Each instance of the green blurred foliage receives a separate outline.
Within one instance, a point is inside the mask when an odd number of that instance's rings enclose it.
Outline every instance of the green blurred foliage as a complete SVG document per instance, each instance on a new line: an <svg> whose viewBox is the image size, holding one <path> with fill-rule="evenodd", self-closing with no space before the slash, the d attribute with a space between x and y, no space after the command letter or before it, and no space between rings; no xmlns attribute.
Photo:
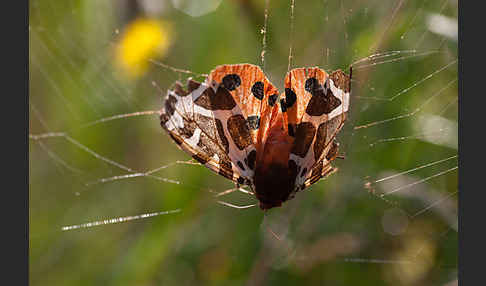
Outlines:
<svg viewBox="0 0 486 286"><path fill-rule="evenodd" d="M296 0L293 34L289 32L290 1L270 1L265 71L271 81L281 89L287 66L289 43L293 46L292 66L319 66L329 71L338 68L347 70L351 63L379 51L440 51L427 56L418 56L353 71L353 88L350 119L338 137L345 160L336 160L339 172L301 193L283 206L264 213L258 208L239 210L217 204L212 194L233 187L230 182L202 167L179 164L162 170L155 175L182 182L177 184L141 177L94 184L97 180L128 173L99 159L62 137L30 141L29 158L30 241L29 274L31 285L332 285L443 285L457 278L457 195L457 172L452 171L383 198L378 193L389 190L374 186L374 193L363 186L370 181L455 155L456 149L422 140L416 129L422 115L434 114L457 122L457 65L453 64L427 80L420 82L457 58L457 42L427 31L426 16L436 12L457 19L457 2L436 0L384 1L379 0L311 1ZM77 142L104 157L139 171L151 170L189 157L175 146L161 128L157 116L132 117L86 127L82 124L114 115L161 108L164 91L176 80L185 80L185 75L154 65L147 74L136 80L124 80L113 66L113 50L125 25L135 17L153 13L134 1L54 0L30 0L30 114L30 133L65 132ZM158 60L166 64L198 73L207 73L218 64L245 63L261 64L264 1L222 1L216 10L200 17L191 17L173 8L170 1L165 1L155 17L172 22L175 36L168 54ZM180 208L178 213L129 222L63 232L60 227L104 219ZM397 208L408 214L408 224L401 235L391 235L385 231L382 223L386 210ZM400 177L393 180L395 188L436 175L457 165L455 159L407 175L408 181ZM413 112L418 107L422 108L415 116L391 121L368 128L355 130L356 126ZM254 199L238 193L222 197L225 201L241 205L254 203ZM379 140L404 136L411 138L384 143ZM369 97L388 98L398 95L394 101L374 100ZM428 99L452 82L450 86L428 103ZM403 90L419 82L416 86L400 95ZM437 129L438 136L444 136L443 130Z"/></svg>

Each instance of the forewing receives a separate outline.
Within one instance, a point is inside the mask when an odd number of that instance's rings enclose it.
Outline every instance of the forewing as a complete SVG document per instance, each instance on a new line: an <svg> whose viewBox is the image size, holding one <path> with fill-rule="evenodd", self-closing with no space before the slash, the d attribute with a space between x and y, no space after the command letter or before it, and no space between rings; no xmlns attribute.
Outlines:
<svg viewBox="0 0 486 286"><path fill-rule="evenodd" d="M245 64L241 65L226 65L215 68L210 74L203 84L189 79L186 90L180 83L176 83L174 89L168 91L166 101L161 113L161 124L169 133L171 137L181 148L210 169L240 184L248 184L253 178L256 159L256 147L258 140L258 131L262 125L267 126L271 118L262 115L262 100L266 100L265 95L275 89L266 79L260 69L253 65ZM256 82L263 82L263 98L259 99L259 90L253 87ZM252 89L258 95L252 94ZM268 111L264 114L272 114Z"/></svg>
<svg viewBox="0 0 486 286"><path fill-rule="evenodd" d="M247 121L250 128L250 132L253 142L257 146L261 146L271 121L274 117L278 108L276 104L279 96L278 91L272 83L268 80L259 66L248 64L237 64L235 65L222 65L215 68L210 74L208 78L208 82L214 84L222 84L230 92L240 109L243 116Z"/></svg>
<svg viewBox="0 0 486 286"><path fill-rule="evenodd" d="M322 175L331 172L330 162L335 156L325 157L333 148L333 140L344 124L349 106L349 77L339 70L329 74L315 66L314 68L300 68L289 71L285 79L285 92L281 97L281 105L288 134L296 138L289 157L289 166L295 166L296 186L302 189L310 185L310 181L315 182L317 174ZM337 144L335 150L337 151Z"/></svg>

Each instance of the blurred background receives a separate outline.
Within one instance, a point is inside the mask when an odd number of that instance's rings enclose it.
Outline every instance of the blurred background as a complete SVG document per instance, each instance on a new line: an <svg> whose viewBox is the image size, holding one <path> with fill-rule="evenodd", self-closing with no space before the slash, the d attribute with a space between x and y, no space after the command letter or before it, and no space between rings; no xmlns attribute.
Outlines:
<svg viewBox="0 0 486 286"><path fill-rule="evenodd" d="M98 1L94 0L31 0L30 5L29 47L30 133L29 158L30 239L29 278L32 285L340 285L457 285L457 1L451 0L345 0L295 1L294 18L291 30L291 1L268 1L268 20L264 66L261 59L266 2L254 0L139 0ZM334 161L340 171L299 194L296 198L264 214L259 208L237 209L218 204L218 199L239 206L254 204L255 199L239 192L215 199L214 193L234 187L229 181L200 166L175 163L191 159L177 148L161 128L156 114L107 120L116 115L159 110L167 89L177 80L185 81L189 75L201 81L201 76L220 64L251 63L263 66L268 77L281 91L288 64L289 46L293 49L292 67L318 66L326 70L347 69L354 62L350 118L338 138L344 158ZM172 210L167 214L126 222L62 231L62 227L109 219ZM148 176L117 177L167 166Z"/></svg>

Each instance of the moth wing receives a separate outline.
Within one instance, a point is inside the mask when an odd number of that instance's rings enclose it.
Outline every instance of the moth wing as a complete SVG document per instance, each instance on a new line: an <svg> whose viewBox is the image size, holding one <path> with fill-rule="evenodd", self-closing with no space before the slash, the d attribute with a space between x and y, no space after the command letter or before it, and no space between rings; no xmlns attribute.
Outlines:
<svg viewBox="0 0 486 286"><path fill-rule="evenodd" d="M222 65L215 68L210 74L208 78L209 83L221 84L227 88L241 110L242 114L249 124L251 137L256 146L262 146L271 121L275 117L278 110L276 103L278 100L279 94L277 89L267 78L259 66L248 64L237 64L233 65Z"/></svg>
<svg viewBox="0 0 486 286"><path fill-rule="evenodd" d="M331 148L327 153L325 157L321 159L315 164L311 167L310 171L306 174L302 186L301 184L301 189L305 189L318 181L322 178L324 178L332 174L339 169L332 167L331 163L334 159L337 154L338 150L337 151L338 145L335 141L333 144Z"/></svg>
<svg viewBox="0 0 486 286"><path fill-rule="evenodd" d="M208 88L199 82L189 79L187 83L187 89L184 89L181 83L176 82L173 89L168 90L166 99L160 115L161 125L180 148L191 155L196 160L207 167L211 170L233 181L241 181L239 173L234 171L227 153L229 145L222 129L222 122L204 109L194 108L193 95L197 94L201 94Z"/></svg>
<svg viewBox="0 0 486 286"><path fill-rule="evenodd" d="M329 165L335 156L326 157L332 150L334 145L332 143L344 124L349 106L350 78L339 70L329 74L317 67L311 68L299 68L291 70L285 78L285 92L280 99L288 134L295 138L289 157L289 164L297 166L295 174L296 176L295 185L304 189L312 176L312 172L317 175L320 167Z"/></svg>
<svg viewBox="0 0 486 286"><path fill-rule="evenodd" d="M248 184L253 178L256 161L256 145L259 127L268 125L270 119L265 116L261 119L262 101L251 93L252 89L256 82L262 81L265 95L265 90L271 93L275 88L268 81L257 66L246 64L240 65L225 65L216 67L202 84L189 79L186 91L180 83L176 83L174 89L168 91L167 98L161 112L161 124L169 133L171 137L181 148L210 169L240 184ZM252 116L258 117L258 126ZM271 114L267 111L263 114Z"/></svg>

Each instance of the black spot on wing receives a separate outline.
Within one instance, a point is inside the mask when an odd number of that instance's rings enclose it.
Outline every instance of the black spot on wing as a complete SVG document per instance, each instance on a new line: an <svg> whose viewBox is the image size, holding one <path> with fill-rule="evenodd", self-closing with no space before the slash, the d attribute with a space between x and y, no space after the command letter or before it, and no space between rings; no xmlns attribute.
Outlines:
<svg viewBox="0 0 486 286"><path fill-rule="evenodd" d="M260 125L260 117L257 115L250 115L252 116L248 116L247 120L250 128L254 130L258 129Z"/></svg>
<svg viewBox="0 0 486 286"><path fill-rule="evenodd" d="M252 93L257 99L262 100L264 96L264 86L263 82L257 81L259 82L255 82L252 87L251 90Z"/></svg>
<svg viewBox="0 0 486 286"><path fill-rule="evenodd" d="M225 76L224 76L222 80L222 83L225 88L230 91L232 91L236 89L237 87L241 85L241 78L236 74L229 74Z"/></svg>
<svg viewBox="0 0 486 286"><path fill-rule="evenodd" d="M313 77L312 78L308 78L305 83L305 90L312 94L314 94L314 91L320 88L320 85L317 79Z"/></svg>
<svg viewBox="0 0 486 286"><path fill-rule="evenodd" d="M231 110L236 106L236 102L228 91L228 90L220 86L215 93L211 87L208 87L194 102L194 104L198 105L206 109L211 110Z"/></svg>
<svg viewBox="0 0 486 286"><path fill-rule="evenodd" d="M332 93L331 89L322 87L323 86L317 83L317 88L315 82L311 80L309 83L306 80L306 90L310 92L312 96L306 108L306 113L312 116L320 116L324 114L328 114L337 107L341 105L341 101ZM307 85L309 86L309 90L307 90Z"/></svg>
<svg viewBox="0 0 486 286"><path fill-rule="evenodd" d="M242 162L241 161L237 161L237 164L240 169L244 171L245 171L245 168Z"/></svg>
<svg viewBox="0 0 486 286"><path fill-rule="evenodd" d="M278 94L272 94L274 95L270 95L268 98L268 105L272 107L273 107L276 102L278 98Z"/></svg>
<svg viewBox="0 0 486 286"><path fill-rule="evenodd" d="M284 112L288 111L287 110L285 99L281 99L280 102L281 111Z"/></svg>
<svg viewBox="0 0 486 286"><path fill-rule="evenodd" d="M247 164L250 169L253 170L254 170L256 158L256 151L254 150L252 150L248 155L246 159Z"/></svg>
<svg viewBox="0 0 486 286"><path fill-rule="evenodd" d="M287 109L292 107L295 103L297 99L297 97L294 91L290 88L285 88L285 94L286 98L285 99L286 107Z"/></svg>

